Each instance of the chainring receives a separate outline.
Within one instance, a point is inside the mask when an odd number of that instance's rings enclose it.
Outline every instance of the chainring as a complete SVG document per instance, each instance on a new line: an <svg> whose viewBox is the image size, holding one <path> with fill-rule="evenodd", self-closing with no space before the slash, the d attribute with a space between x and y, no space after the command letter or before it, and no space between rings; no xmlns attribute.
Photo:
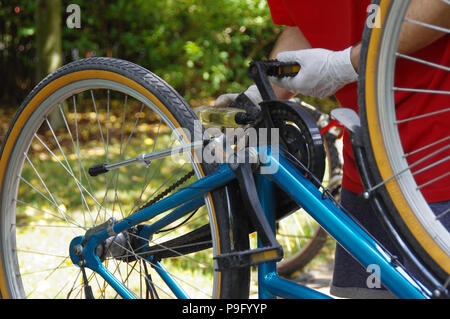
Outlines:
<svg viewBox="0 0 450 319"><path fill-rule="evenodd" d="M323 139L319 129L312 115L301 106L293 102L285 101L264 101L262 107L267 107L274 127L279 129L279 136L287 151L303 164L306 169L301 172L315 184L317 180L321 182L324 177L326 156ZM276 192L277 212L277 219L281 219L299 208L298 204L294 201L278 187Z"/></svg>

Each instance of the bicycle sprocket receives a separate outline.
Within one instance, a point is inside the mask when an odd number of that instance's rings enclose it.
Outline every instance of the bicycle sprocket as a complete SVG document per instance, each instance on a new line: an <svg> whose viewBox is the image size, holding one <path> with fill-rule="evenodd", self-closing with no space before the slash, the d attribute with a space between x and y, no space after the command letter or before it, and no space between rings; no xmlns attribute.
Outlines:
<svg viewBox="0 0 450 319"><path fill-rule="evenodd" d="M267 101L269 110L274 127L279 129L280 142L284 145L285 149L301 162L307 170L301 172L312 181L322 181L324 175L326 155L324 148L324 143L318 127L312 115L297 104L293 102L281 101ZM299 208L295 202L281 190L277 189L276 195L277 203L277 220L291 213Z"/></svg>

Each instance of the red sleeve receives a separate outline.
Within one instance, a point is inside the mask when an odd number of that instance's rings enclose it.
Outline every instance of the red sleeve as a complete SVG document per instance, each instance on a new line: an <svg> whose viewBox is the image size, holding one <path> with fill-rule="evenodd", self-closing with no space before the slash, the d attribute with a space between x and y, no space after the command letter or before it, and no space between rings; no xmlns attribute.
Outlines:
<svg viewBox="0 0 450 319"><path fill-rule="evenodd" d="M286 8L282 0L267 0L270 10L273 23L277 25L281 25L294 26L297 25L294 23L286 10Z"/></svg>

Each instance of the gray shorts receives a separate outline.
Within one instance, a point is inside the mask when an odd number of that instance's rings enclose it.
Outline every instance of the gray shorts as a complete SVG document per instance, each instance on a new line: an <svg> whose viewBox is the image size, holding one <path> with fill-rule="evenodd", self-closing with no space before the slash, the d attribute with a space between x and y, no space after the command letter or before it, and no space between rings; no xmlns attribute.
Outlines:
<svg viewBox="0 0 450 319"><path fill-rule="evenodd" d="M336 244L335 259L333 275L330 292L334 296L345 298L381 299L390 298L397 298L391 292L381 285L379 287L368 287L368 277L373 274L368 271L338 244ZM380 222L376 217L374 212L368 202L357 195L347 190L342 189L341 198L341 205L373 236L392 254L398 257L401 263L402 261L401 255ZM430 206L436 215L438 215L447 210L450 206L450 201L430 204ZM450 229L450 213L444 216L441 221L447 229Z"/></svg>

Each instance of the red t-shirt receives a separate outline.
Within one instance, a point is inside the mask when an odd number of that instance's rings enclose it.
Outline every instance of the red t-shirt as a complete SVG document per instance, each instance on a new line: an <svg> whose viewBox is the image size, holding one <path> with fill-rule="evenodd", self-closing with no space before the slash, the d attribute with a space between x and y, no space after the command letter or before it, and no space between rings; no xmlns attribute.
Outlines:
<svg viewBox="0 0 450 319"><path fill-rule="evenodd" d="M268 0L273 22L278 25L298 26L313 48L324 48L332 50L342 50L361 41L367 15L367 8L372 0ZM449 144L450 111L439 115L412 121L399 125L404 150L406 154L437 141L448 138L439 144L407 157L410 164L415 162L424 156ZM404 59L397 59L397 68L395 78L395 86L402 87L441 90L450 91L450 76L448 72ZM435 180L422 188L425 198L430 202L438 202L450 199L450 162L448 158L450 153L448 149L431 159L431 163L441 159L448 159L439 164L415 175L416 180L419 185ZM450 100L448 95L427 94L407 92L397 92L395 95L398 119L405 119L410 117L448 108ZM343 187L355 193L364 191L356 166L347 131L344 137L344 166ZM411 55L416 57L448 66L450 59L450 36L447 35L429 46ZM358 111L357 84L353 83L344 87L335 94L341 105ZM414 167L413 172L418 170L430 163L425 162Z"/></svg>

